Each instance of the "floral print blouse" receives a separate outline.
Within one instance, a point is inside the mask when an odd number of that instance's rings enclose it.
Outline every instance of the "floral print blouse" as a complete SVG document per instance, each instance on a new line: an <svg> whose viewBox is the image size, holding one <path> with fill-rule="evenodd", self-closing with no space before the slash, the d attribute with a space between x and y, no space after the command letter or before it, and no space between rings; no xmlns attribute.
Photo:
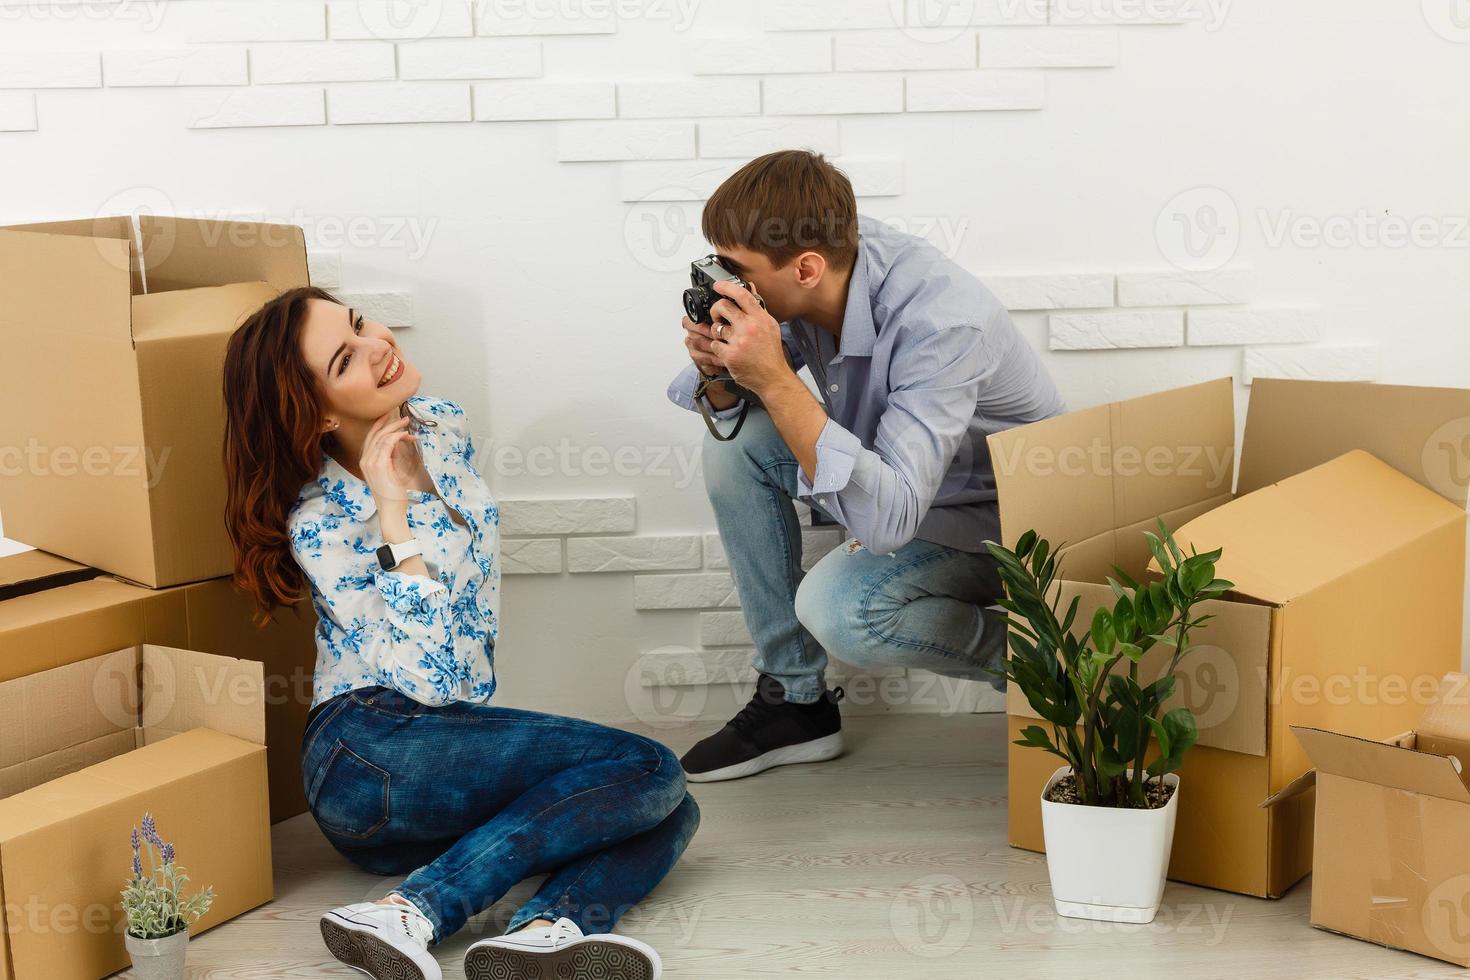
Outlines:
<svg viewBox="0 0 1470 980"><path fill-rule="evenodd" d="M426 705L442 705L457 701L488 702L496 689L493 662L500 594L499 511L481 475L473 467L474 448L463 409L452 401L416 394L407 401L422 458L438 494L408 490L407 523L422 547L430 578L382 569L375 551L384 544L370 488L326 452L317 478L303 487L286 521L292 553L308 579L317 621L313 706L339 694L367 686L384 685ZM450 516L450 506L464 519L463 527Z"/></svg>

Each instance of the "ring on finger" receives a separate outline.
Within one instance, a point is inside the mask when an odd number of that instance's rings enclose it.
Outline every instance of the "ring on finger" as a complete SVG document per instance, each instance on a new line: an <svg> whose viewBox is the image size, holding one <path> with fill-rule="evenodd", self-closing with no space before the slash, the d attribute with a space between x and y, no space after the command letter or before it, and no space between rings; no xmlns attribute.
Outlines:
<svg viewBox="0 0 1470 980"><path fill-rule="evenodd" d="M723 331L725 327L725 323L716 323L713 328L714 334L717 339L722 339L723 335Z"/></svg>

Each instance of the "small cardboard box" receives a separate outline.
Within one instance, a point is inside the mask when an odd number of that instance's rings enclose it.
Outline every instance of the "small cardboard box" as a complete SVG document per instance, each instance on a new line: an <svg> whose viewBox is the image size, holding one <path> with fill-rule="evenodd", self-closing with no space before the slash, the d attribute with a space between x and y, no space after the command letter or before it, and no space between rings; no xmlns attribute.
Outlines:
<svg viewBox="0 0 1470 980"><path fill-rule="evenodd" d="M1470 391L1262 379L1253 386L1240 458L1240 485L1232 492L1235 423L1232 380L1220 380L1071 413L992 436L1004 542L1011 546L1028 527L1067 547L1062 559L1061 608L1080 596L1078 622L1089 622L1096 607L1115 601L1106 582L1114 564L1143 581L1153 561L1143 535L1161 516L1185 550L1224 548L1216 574L1235 583L1234 592L1196 608L1215 617L1194 635L1198 648L1183 662L1174 702L1194 710L1200 740L1185 758L1170 878L1262 897L1277 897L1311 870L1312 799L1297 795L1260 807L1310 767L1287 726L1305 723L1377 740L1409 727L1420 709L1413 698L1461 663L1467 467L1442 456L1444 443L1458 451L1470 429ZM1013 846L1043 851L1039 795L1056 757L1012 744L1009 750L1009 840ZM1006 700L1011 739L1039 716L1014 687ZM1140 667L1147 680L1162 671L1169 649L1160 647Z"/></svg>
<svg viewBox="0 0 1470 980"><path fill-rule="evenodd" d="M1320 728L1292 727L1316 769L1281 794L1302 794L1315 783L1316 808L1311 921L1314 926L1390 947L1416 952L1470 968L1470 798L1470 675L1448 673L1415 729L1380 743Z"/></svg>
<svg viewBox="0 0 1470 980"><path fill-rule="evenodd" d="M311 698L315 656L315 616L307 603L301 604L301 616L283 609L272 624L258 631L251 623L252 604L224 578L152 591L40 550L0 557L0 683L86 660L105 652L146 643L193 650L261 663L265 687L265 739L269 764L271 819L278 821L306 810L299 755ZM69 754L74 769L94 760L80 748ZM0 717L0 732L8 723Z"/></svg>
<svg viewBox="0 0 1470 980"><path fill-rule="evenodd" d="M261 664L144 643L0 684L1 782L23 788L0 801L0 980L96 980L128 965L119 893L130 874L129 832L150 811L190 877L190 890L211 884L217 893L210 911L190 928L195 935L273 898L266 770L263 673ZM98 760L71 772L77 760Z"/></svg>
<svg viewBox="0 0 1470 980"><path fill-rule="evenodd" d="M19 472L0 481L0 505L9 537L155 588L226 575L233 571L233 555L223 521L225 483L221 460L224 420L221 368L226 342L243 317L282 290L309 284L302 231L293 227L144 216L111 218L0 229L0 346L5 350L6 382L0 389L0 444L20 452Z"/></svg>

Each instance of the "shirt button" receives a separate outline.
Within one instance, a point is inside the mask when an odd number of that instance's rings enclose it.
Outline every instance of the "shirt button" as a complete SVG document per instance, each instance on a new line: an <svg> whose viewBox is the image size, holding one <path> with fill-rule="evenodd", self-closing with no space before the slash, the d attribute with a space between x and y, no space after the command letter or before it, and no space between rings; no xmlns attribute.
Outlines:
<svg viewBox="0 0 1470 980"><path fill-rule="evenodd" d="M829 392L835 393L839 391L839 384L834 383L829 386Z"/></svg>

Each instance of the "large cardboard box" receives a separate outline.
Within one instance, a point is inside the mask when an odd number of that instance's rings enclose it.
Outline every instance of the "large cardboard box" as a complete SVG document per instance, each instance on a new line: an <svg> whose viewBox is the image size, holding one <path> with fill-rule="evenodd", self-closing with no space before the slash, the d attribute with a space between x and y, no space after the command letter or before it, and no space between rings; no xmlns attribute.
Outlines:
<svg viewBox="0 0 1470 980"><path fill-rule="evenodd" d="M1380 743L1318 728L1292 728L1316 768L1282 794L1301 794L1315 783L1316 825L1311 921L1315 926L1391 947L1410 950L1470 968L1470 804L1470 675L1447 673L1415 729Z"/></svg>
<svg viewBox="0 0 1470 980"><path fill-rule="evenodd" d="M1464 587L1466 466L1445 464L1443 443L1459 451L1470 425L1470 391L1262 379L1253 386L1240 457L1240 484L1232 491L1235 421L1230 378L1071 413L992 436L1004 541L1010 546L1029 527L1067 548L1063 556L1062 606L1080 596L1079 622L1113 599L1106 581L1114 563L1142 581L1152 560L1142 533L1161 516L1184 548L1224 549L1216 574L1236 583L1233 593L1198 608L1216 617L1194 637L1201 646L1184 661L1175 701L1196 712L1200 742L1186 757L1170 874L1175 879L1257 896L1278 896L1311 870L1312 814L1311 794L1286 796L1267 808L1260 805L1309 769L1308 758L1287 730L1291 724L1317 726L1377 740L1412 726L1420 709L1413 695L1460 665ZM1009 751L1009 840L1013 846L1043 851L1039 795L1056 757L1012 744ZM1017 689L1006 698L1011 739L1038 717ZM1156 674L1169 651L1160 647L1142 669Z"/></svg>
<svg viewBox="0 0 1470 980"><path fill-rule="evenodd" d="M282 290L309 284L303 235L293 227L144 216L111 218L0 229L0 345L5 351L6 383L0 387L0 444L15 456L0 489L7 536L154 588L217 577L233 571L233 556L222 518L226 491L221 459L224 419L221 372L226 341L245 315Z"/></svg>
<svg viewBox="0 0 1470 980"><path fill-rule="evenodd" d="M0 746L0 780L30 785L0 801L0 980L95 980L128 965L119 893L128 878L129 831L150 811L191 878L190 889L212 884L217 894L211 908L190 930L199 933L272 899L271 847L266 780L263 673L261 664L144 643L0 684L0 723L6 730ZM79 753L100 760L68 773Z"/></svg>
<svg viewBox="0 0 1470 980"><path fill-rule="evenodd" d="M272 624L260 630L251 625L252 603L225 578L151 591L40 550L0 557L0 683L90 659L105 652L146 643L193 650L261 663L265 688L265 741L269 763L271 815L275 822L306 810L298 756L311 699L315 654L315 616L307 602L300 605L301 614L282 609ZM72 757L78 766L93 760L75 752ZM78 690L74 696L90 696L91 692Z"/></svg>

